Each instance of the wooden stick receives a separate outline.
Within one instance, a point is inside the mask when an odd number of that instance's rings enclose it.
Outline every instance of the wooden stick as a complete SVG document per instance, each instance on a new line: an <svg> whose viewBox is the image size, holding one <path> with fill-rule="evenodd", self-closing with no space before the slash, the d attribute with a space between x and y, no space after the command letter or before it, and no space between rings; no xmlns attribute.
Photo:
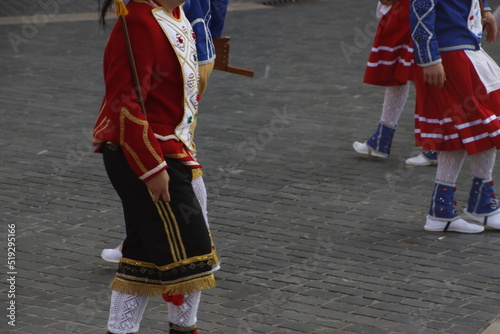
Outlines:
<svg viewBox="0 0 500 334"><path fill-rule="evenodd" d="M119 17L124 35L126 44L127 53L129 61L135 92L140 106L145 117L147 118L147 116L139 80L132 48L130 38L127 27L124 15L120 15Z"/></svg>
<svg viewBox="0 0 500 334"><path fill-rule="evenodd" d="M231 66L227 66L226 71L231 73L252 77L254 76L254 71L246 69Z"/></svg>
<svg viewBox="0 0 500 334"><path fill-rule="evenodd" d="M246 76L250 77L254 77L254 71L237 67L229 66L230 38L228 37L223 37L219 38L214 38L213 40L216 52L216 56L215 60L214 69L218 70Z"/></svg>

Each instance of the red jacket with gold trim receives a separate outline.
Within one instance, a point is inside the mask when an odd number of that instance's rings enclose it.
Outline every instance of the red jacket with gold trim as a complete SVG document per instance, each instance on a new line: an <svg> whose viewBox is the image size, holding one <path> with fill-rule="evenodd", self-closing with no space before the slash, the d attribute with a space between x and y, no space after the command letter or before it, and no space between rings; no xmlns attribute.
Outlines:
<svg viewBox="0 0 500 334"><path fill-rule="evenodd" d="M193 149L189 150L185 143L175 135L176 129L185 119L185 81L179 59L169 39L152 13L153 5L143 1L133 1L128 6L129 13L126 17L127 29L129 33L147 116L139 105L135 92L121 24L117 21L112 30L105 49L103 69L106 92L93 132L95 151L100 153L103 142L109 141L120 145L131 167L141 180L146 181L167 168L164 156L178 159L191 168L201 167L195 159ZM193 42L179 37L178 43ZM176 8L174 15L181 16L180 8ZM189 116L189 122L196 122L197 112L194 118Z"/></svg>

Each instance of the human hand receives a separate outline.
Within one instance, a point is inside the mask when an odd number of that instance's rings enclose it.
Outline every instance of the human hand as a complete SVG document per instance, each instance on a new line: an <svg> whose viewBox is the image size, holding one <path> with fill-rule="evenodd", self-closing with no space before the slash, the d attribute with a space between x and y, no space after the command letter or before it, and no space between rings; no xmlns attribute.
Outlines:
<svg viewBox="0 0 500 334"><path fill-rule="evenodd" d="M444 68L441 62L437 64L423 68L424 78L424 82L428 84L441 88L443 87L446 80L446 77L444 69Z"/></svg>
<svg viewBox="0 0 500 334"><path fill-rule="evenodd" d="M486 41L489 42L493 42L497 39L498 29L497 22L494 15L490 12L488 11L486 12L485 13L485 20L486 18L485 28L487 33L486 37Z"/></svg>
<svg viewBox="0 0 500 334"><path fill-rule="evenodd" d="M169 185L169 176L166 169L149 180L145 182L147 187L151 194L153 202L156 203L161 199L166 202L170 202Z"/></svg>

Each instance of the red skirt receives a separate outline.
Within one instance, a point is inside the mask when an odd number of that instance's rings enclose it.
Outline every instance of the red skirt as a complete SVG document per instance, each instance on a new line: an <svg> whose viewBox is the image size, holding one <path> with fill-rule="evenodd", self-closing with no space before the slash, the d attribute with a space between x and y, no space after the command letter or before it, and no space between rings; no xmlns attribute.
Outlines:
<svg viewBox="0 0 500 334"><path fill-rule="evenodd" d="M409 0L401 0L395 2L389 12L382 17L378 25L370 55L367 64L363 81L365 83L383 86L392 86L403 85L409 80L414 80L414 57L410 31L409 12Z"/></svg>
<svg viewBox="0 0 500 334"><path fill-rule="evenodd" d="M417 146L421 146L425 150L452 151L465 149L468 154L473 154L493 148L500 149L500 89L488 94L484 85L467 55L463 51L441 52L442 63L447 77L443 89L423 83L423 72L421 68L416 69L416 82L415 141Z"/></svg>

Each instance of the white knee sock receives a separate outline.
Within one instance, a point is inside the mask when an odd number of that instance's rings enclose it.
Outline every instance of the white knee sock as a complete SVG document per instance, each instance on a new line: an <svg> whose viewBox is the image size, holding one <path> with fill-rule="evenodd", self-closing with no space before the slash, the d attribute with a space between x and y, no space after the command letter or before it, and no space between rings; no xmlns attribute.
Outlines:
<svg viewBox="0 0 500 334"><path fill-rule="evenodd" d="M202 176L200 176L192 180L192 184L193 190L198 201L201 207L202 213L208 228L208 226L207 203L207 194L205 185Z"/></svg>
<svg viewBox="0 0 500 334"><path fill-rule="evenodd" d="M390 86L385 88L384 100L383 105L380 121L387 125L394 128L397 124L401 114L403 110L409 95L409 82L404 85L398 86Z"/></svg>
<svg viewBox="0 0 500 334"><path fill-rule="evenodd" d="M496 157L496 149L492 147L492 149L471 155L470 157L471 161L471 171L474 177L488 180L492 178L492 174L495 163Z"/></svg>
<svg viewBox="0 0 500 334"><path fill-rule="evenodd" d="M201 290L192 294L186 295L184 296L184 300L183 305L177 306L172 303L168 303L168 317L170 322L177 326L182 327L189 327L194 326L197 322L197 314L199 305L201 298Z"/></svg>
<svg viewBox="0 0 500 334"><path fill-rule="evenodd" d="M438 164L436 174L436 181L445 183L450 184L455 184L462 167L466 153L464 149L459 151L443 151L439 152L438 157Z"/></svg>
<svg viewBox="0 0 500 334"><path fill-rule="evenodd" d="M202 212L208 229L209 227L207 209L207 193L205 184L203 179L202 176L201 176L192 180L192 184L193 190L198 201L201 207ZM216 271L220 269L220 263L218 263L213 266L213 270Z"/></svg>
<svg viewBox="0 0 500 334"><path fill-rule="evenodd" d="M140 324L149 298L146 296L137 296L125 294L112 290L110 310L108 321L108 330L113 333L120 334L135 333L139 331Z"/></svg>

